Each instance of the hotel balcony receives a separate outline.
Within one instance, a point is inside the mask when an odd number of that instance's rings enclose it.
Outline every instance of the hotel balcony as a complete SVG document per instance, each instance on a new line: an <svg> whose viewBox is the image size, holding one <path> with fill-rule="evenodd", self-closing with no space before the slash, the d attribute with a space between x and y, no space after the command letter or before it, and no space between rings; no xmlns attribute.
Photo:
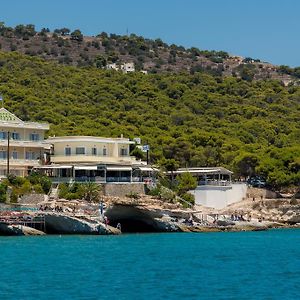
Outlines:
<svg viewBox="0 0 300 300"><path fill-rule="evenodd" d="M37 148L50 148L50 144L48 144L41 140L37 141L21 140L13 140L11 139L9 143L11 147L20 147ZM8 141L6 140L0 140L0 147L7 147L8 143Z"/></svg>
<svg viewBox="0 0 300 300"><path fill-rule="evenodd" d="M35 160L27 159L15 159L11 158L9 161L10 167L12 168L16 166L24 167L29 166L39 166L40 164L40 160L34 159ZM2 168L7 166L7 159L0 159L0 167L2 167Z"/></svg>
<svg viewBox="0 0 300 300"><path fill-rule="evenodd" d="M52 155L51 158L51 162L57 164L63 163L68 164L68 163L73 164L71 163L80 164L86 164L90 163L95 164L107 164L105 163L112 164L130 164L136 161L135 157L131 156L119 156L119 157L92 155L74 155L66 156Z"/></svg>

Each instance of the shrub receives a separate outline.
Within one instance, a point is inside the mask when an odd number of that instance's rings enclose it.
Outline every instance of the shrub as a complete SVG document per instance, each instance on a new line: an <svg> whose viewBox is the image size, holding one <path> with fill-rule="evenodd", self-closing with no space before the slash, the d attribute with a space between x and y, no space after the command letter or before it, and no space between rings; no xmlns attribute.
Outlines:
<svg viewBox="0 0 300 300"><path fill-rule="evenodd" d="M23 177L19 177L13 174L9 174L7 177L7 179L8 183L14 186L20 187L21 186L26 182L26 179Z"/></svg>
<svg viewBox="0 0 300 300"><path fill-rule="evenodd" d="M160 196L160 194L161 192L159 187L155 187L157 188L154 188L148 191L147 194L151 196Z"/></svg>
<svg viewBox="0 0 300 300"><path fill-rule="evenodd" d="M174 201L176 196L175 192L172 191L172 190L162 187L161 189L160 198L165 201L173 202Z"/></svg>
<svg viewBox="0 0 300 300"><path fill-rule="evenodd" d="M90 202L97 202L99 201L101 188L99 185L93 182L89 182L87 183L75 183L70 185L64 184L65 183L59 185L59 198L64 198L68 200L75 199L83 199Z"/></svg>
<svg viewBox="0 0 300 300"><path fill-rule="evenodd" d="M66 198L64 199L68 198L66 196L68 193L69 189L67 185L68 184L62 183L59 186L59 198Z"/></svg>
<svg viewBox="0 0 300 300"><path fill-rule="evenodd" d="M88 182L83 184L79 187L79 192L80 192L83 199L89 202L99 202L101 187L96 183L92 182Z"/></svg>
<svg viewBox="0 0 300 300"><path fill-rule="evenodd" d="M14 188L14 189L20 197L21 196L25 194L30 194L28 193L32 192L32 186L28 180L26 180L20 188Z"/></svg>
<svg viewBox="0 0 300 300"><path fill-rule="evenodd" d="M30 182L32 185L37 186L35 185L40 185L41 189L39 189L40 192L46 194L49 192L52 184L51 180L46 176L35 172L32 172L27 178Z"/></svg>
<svg viewBox="0 0 300 300"><path fill-rule="evenodd" d="M39 194L43 194L44 192L42 187L40 183L36 184L33 186L34 191Z"/></svg>
<svg viewBox="0 0 300 300"><path fill-rule="evenodd" d="M186 172L177 176L176 179L178 182L178 187L177 187L179 195L185 195L187 191L191 190L196 188L197 184L197 182L196 178L191 175L190 173Z"/></svg>
<svg viewBox="0 0 300 300"><path fill-rule="evenodd" d="M6 184L2 182L1 184L0 182L0 202L5 202L6 200L7 185Z"/></svg>
<svg viewBox="0 0 300 300"><path fill-rule="evenodd" d="M194 195L193 195L189 193L185 193L181 195L181 198L192 205L196 204L195 203L195 199Z"/></svg>

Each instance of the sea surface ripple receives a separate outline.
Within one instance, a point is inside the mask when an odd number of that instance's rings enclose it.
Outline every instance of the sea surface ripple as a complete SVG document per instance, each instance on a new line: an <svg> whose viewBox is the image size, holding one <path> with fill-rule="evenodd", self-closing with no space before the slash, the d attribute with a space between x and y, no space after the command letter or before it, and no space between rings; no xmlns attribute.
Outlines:
<svg viewBox="0 0 300 300"><path fill-rule="evenodd" d="M0 284L0 299L64 299L193 299L300 299L300 229L283 229L260 232L189 233L159 234L132 234L117 236L61 236L57 235L34 237L0 237L1 261Z"/></svg>

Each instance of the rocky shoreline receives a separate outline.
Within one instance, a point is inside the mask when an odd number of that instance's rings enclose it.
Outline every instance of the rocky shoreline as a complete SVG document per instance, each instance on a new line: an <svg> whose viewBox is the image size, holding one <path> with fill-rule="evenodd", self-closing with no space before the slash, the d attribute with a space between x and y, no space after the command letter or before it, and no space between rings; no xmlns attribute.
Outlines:
<svg viewBox="0 0 300 300"><path fill-rule="evenodd" d="M191 209L183 208L179 203L168 203L154 197L142 195L137 199L125 197L103 197L105 208L103 216L99 212L99 204L88 203L80 200L71 201L61 200L44 202L36 204L34 211L21 212L17 207L10 207L9 222L2 218L0 222L0 235L33 235L58 234L116 235L123 233L142 232L219 232L258 231L276 228L300 228L299 222L300 200L293 200L292 205L290 200L266 199L261 198L260 200L246 199L240 203L236 203L223 210L215 210L202 207ZM32 227L36 220L42 219L44 223L43 229ZM27 206L34 206L28 202ZM23 202L22 207L27 207ZM240 217L235 219L236 215Z"/></svg>

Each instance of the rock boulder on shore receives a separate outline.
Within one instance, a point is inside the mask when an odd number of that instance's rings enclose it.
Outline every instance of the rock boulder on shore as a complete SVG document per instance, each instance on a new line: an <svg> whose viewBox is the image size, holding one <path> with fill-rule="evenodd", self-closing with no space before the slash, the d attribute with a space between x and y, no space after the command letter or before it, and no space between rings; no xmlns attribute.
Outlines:
<svg viewBox="0 0 300 300"><path fill-rule="evenodd" d="M46 213L45 218L46 229L47 233L68 234L77 234L106 235L119 234L120 232L119 230L113 227L104 224L99 221L89 221L81 219L76 217L55 213Z"/></svg>
<svg viewBox="0 0 300 300"><path fill-rule="evenodd" d="M10 225L2 223L0 223L0 235L9 236L15 236L34 235L44 235L45 233L43 232L27 226L19 225Z"/></svg>

